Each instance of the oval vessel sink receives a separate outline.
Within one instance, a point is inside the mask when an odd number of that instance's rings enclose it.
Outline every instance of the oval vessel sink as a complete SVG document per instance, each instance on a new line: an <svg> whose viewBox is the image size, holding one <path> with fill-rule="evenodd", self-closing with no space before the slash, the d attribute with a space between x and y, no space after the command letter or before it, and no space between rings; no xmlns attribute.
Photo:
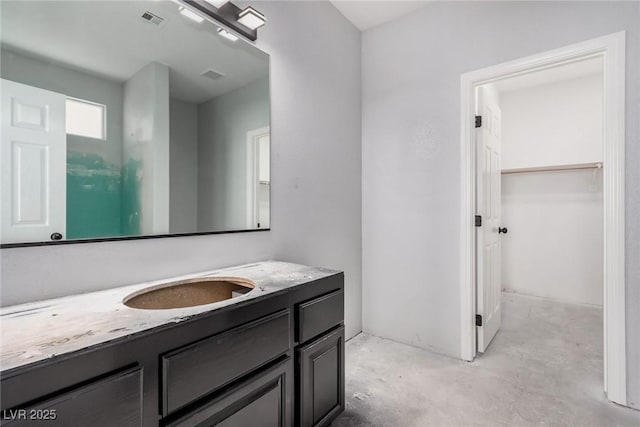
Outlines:
<svg viewBox="0 0 640 427"><path fill-rule="evenodd" d="M226 300L245 294L255 288L255 283L245 279L224 277L226 278L201 278L165 284L141 290L126 297L123 302L127 306L133 308L155 310L191 307L203 305Z"/></svg>

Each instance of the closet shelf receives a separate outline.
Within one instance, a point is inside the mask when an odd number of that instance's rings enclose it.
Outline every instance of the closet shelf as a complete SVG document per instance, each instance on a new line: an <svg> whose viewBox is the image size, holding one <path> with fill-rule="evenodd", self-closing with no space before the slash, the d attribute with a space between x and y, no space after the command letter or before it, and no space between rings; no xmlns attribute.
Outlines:
<svg viewBox="0 0 640 427"><path fill-rule="evenodd" d="M589 169L601 169L603 165L600 161L595 163L590 163L572 164L551 166L531 167L525 168L503 169L500 173L504 175L508 174L529 173L541 172L560 171L574 170Z"/></svg>

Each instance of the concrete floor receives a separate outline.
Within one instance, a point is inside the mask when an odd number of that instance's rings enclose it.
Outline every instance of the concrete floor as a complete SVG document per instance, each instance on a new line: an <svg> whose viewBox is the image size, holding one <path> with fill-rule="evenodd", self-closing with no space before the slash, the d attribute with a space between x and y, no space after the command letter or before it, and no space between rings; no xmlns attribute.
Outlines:
<svg viewBox="0 0 640 427"><path fill-rule="evenodd" d="M602 309L561 303L513 294L503 294L502 326L486 353L468 363L362 333L346 344L346 411L331 425L335 427L350 426L464 426L468 425L511 426L545 425L564 426L640 426L640 412L608 403L603 393Z"/></svg>

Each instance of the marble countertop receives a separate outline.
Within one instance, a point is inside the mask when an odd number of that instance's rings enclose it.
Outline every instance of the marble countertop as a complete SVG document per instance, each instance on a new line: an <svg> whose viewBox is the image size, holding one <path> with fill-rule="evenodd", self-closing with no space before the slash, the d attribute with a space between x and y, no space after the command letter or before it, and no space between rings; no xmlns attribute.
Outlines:
<svg viewBox="0 0 640 427"><path fill-rule="evenodd" d="M302 284L341 273L334 270L274 261L268 261L186 275L99 291L22 304L0 308L0 370L5 371L128 336L172 323L178 323L211 311L278 292L282 292ZM193 307L161 310L146 310L127 307L121 302L128 296L145 288L159 286L171 282L203 277L237 277L249 279L256 285L255 289L243 295L225 301Z"/></svg>

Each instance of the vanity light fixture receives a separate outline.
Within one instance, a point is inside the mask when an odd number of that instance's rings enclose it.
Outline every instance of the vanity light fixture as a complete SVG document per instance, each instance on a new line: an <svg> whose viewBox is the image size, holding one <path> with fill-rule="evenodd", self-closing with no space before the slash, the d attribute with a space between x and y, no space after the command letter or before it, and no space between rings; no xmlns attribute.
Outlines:
<svg viewBox="0 0 640 427"><path fill-rule="evenodd" d="M255 30L265 25L266 21L265 16L261 13L252 7L248 6L239 13L237 21L243 25L253 30Z"/></svg>
<svg viewBox="0 0 640 427"><path fill-rule="evenodd" d="M225 5L225 4L229 2L229 0L205 0L207 3L218 9Z"/></svg>
<svg viewBox="0 0 640 427"><path fill-rule="evenodd" d="M204 22L204 18L199 15L196 13L182 6L180 8L180 13L184 16L198 23Z"/></svg>
<svg viewBox="0 0 640 427"><path fill-rule="evenodd" d="M199 22L205 19L222 25L227 33L232 32L235 37L239 35L251 41L257 41L257 29L265 25L266 19L264 15L249 5L243 9L239 7L229 0L172 0L175 2L182 5L181 13ZM197 19L192 16L197 15ZM225 36L221 32L220 36Z"/></svg>
<svg viewBox="0 0 640 427"><path fill-rule="evenodd" d="M218 30L218 34L222 37L234 42L238 40L238 37L233 34L230 32L222 28L219 28Z"/></svg>

